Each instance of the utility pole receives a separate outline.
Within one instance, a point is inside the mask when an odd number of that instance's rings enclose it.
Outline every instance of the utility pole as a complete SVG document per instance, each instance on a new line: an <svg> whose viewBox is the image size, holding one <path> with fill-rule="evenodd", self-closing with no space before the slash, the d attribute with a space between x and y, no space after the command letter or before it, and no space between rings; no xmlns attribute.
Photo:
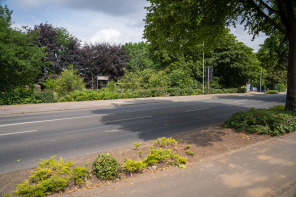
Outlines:
<svg viewBox="0 0 296 197"><path fill-rule="evenodd" d="M203 43L203 81L202 94L204 94L204 40Z"/></svg>
<svg viewBox="0 0 296 197"><path fill-rule="evenodd" d="M261 66L260 79L260 93L262 90L262 68Z"/></svg>

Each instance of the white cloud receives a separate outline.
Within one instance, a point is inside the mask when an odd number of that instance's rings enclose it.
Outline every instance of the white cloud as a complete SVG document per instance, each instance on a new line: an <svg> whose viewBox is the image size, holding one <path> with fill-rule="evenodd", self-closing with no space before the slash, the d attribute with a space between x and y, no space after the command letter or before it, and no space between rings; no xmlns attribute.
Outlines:
<svg viewBox="0 0 296 197"><path fill-rule="evenodd" d="M89 42L94 44L95 43L101 43L105 42L109 43L113 43L117 44L124 43L124 39L122 35L118 30L114 29L104 29L94 34L89 40Z"/></svg>

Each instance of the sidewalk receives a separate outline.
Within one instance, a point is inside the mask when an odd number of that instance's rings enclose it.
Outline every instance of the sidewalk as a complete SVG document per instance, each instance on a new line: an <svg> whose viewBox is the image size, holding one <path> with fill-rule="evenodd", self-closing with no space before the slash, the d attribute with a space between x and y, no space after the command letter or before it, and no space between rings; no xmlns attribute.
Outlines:
<svg viewBox="0 0 296 197"><path fill-rule="evenodd" d="M169 102L188 101L192 101L197 100L214 98L218 96L237 95L244 96L248 96L261 93L255 93L237 94L225 94L203 95L184 96L168 97L162 97L142 98L128 99L106 100L91 101L71 102L53 103L45 104L47 103L39 104L13 105L0 106L0 115L6 115L19 114L28 113L47 112L58 111L71 110L86 109L95 108L116 107L126 105L143 104L156 103Z"/></svg>
<svg viewBox="0 0 296 197"><path fill-rule="evenodd" d="M106 197L115 197L119 196L128 197L151 197L149 196L158 197L158 196L165 197L194 196L211 197L216 196L223 197L238 196L242 197L287 196L292 197L296 196L296 132L280 137L276 137L258 144L217 156L213 157L206 161L201 161L190 165L185 169L170 169L150 175L143 175L142 177L133 179L127 182L119 182L111 185L64 195L78 197L82 196L93 197L101 196Z"/></svg>

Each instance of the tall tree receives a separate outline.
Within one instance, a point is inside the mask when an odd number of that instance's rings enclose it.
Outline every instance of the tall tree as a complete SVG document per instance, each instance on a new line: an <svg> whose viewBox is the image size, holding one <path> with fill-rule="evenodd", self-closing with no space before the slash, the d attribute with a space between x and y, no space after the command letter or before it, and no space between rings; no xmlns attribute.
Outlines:
<svg viewBox="0 0 296 197"><path fill-rule="evenodd" d="M217 39L225 30L225 26L236 23L239 17L245 25L249 32L255 36L262 32L269 34L276 31L284 35L289 40L288 77L288 88L286 100L286 109L296 111L296 20L295 14L296 8L296 0L290 0L218 0L149 0L151 5L147 8L148 12L145 20L146 24L144 33L144 37L151 43L159 43L161 47L172 49L182 49L194 46L198 43L205 41L214 45L213 40Z"/></svg>
<svg viewBox="0 0 296 197"><path fill-rule="evenodd" d="M47 57L43 61L47 64L43 68L41 78L40 80L43 81L46 79L48 74L50 73L54 75L58 75L71 64L76 68L78 67L79 61L80 45L80 41L69 33L66 28L59 27L55 27L51 24L46 24L48 23L37 25L30 31L38 34L38 38L34 42L40 47L46 47Z"/></svg>
<svg viewBox="0 0 296 197"><path fill-rule="evenodd" d="M272 33L270 37L265 40L264 44L261 45L259 50L257 54L257 56L261 63L261 65L267 72L267 74L266 79L269 86L274 87L275 85L280 83L284 84L288 83L287 82L288 50L289 52L287 36L286 38L283 34L276 33Z"/></svg>
<svg viewBox="0 0 296 197"><path fill-rule="evenodd" d="M15 88L21 88L27 85L32 85L38 73L40 72L42 64L42 60L45 56L44 48L40 48L33 43L33 41L36 37L36 35L29 32L11 28L12 23L11 18L12 11L10 11L7 7L2 5L2 1L0 0L0 71L0 94L11 91Z"/></svg>
<svg viewBox="0 0 296 197"><path fill-rule="evenodd" d="M124 69L129 59L129 57L125 50L123 46L119 45L111 45L107 43L102 43L100 44L86 44L82 49L81 56L81 65L82 67L80 71L84 76L84 80L87 87L92 87L92 79L99 75L109 76L111 80L117 81L118 77L123 76L124 74Z"/></svg>

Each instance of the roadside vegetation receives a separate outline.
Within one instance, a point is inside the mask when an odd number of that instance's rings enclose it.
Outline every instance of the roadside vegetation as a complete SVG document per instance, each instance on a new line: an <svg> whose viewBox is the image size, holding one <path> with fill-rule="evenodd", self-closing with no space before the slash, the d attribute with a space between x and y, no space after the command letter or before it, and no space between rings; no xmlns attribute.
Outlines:
<svg viewBox="0 0 296 197"><path fill-rule="evenodd" d="M153 42L127 43L123 45L112 45L107 43L87 44L82 45L80 41L63 27L56 27L49 23L35 25L34 28L18 29L12 27L12 11L4 5L5 2L0 0L0 24L1 28L0 49L5 51L5 56L0 56L0 105L25 104L96 100L154 97L163 96L174 96L197 95L202 94L203 68L203 52L206 74L209 67L213 70L213 75L208 77L211 81L207 84L208 76L205 76L205 94L241 93L246 92L245 85L249 82L258 89L260 85L260 68L263 67L262 78L263 84L271 90L277 87L279 91L286 91L287 77L286 67L282 64L287 60L279 57L283 48L281 35L274 35L264 43L258 53L254 53L251 48L236 40L235 36L230 34L230 30L226 29L224 34L215 43L215 48L203 47L200 43L181 51L175 50L168 50ZM98 75L109 76L108 84L96 80ZM208 47L214 43L207 43Z"/></svg>
<svg viewBox="0 0 296 197"><path fill-rule="evenodd" d="M291 111L285 111L285 106L275 106L268 109L255 109L253 108L249 110L240 112L234 114L229 118L225 120L224 125L227 128L232 128L237 129L235 130L239 132L246 131L252 133L265 134L273 136L277 136L296 131L296 113Z"/></svg>
<svg viewBox="0 0 296 197"><path fill-rule="evenodd" d="M59 161L57 161L54 156L47 160L43 160L39 163L38 167L31 171L31 175L21 184L16 184L16 189L9 194L4 195L7 197L10 196L45 196L63 191L68 187L74 186L75 187L87 187L87 183L93 175L94 176L103 181L118 180L122 179L126 176L130 176L134 173L143 173L143 170L147 168L155 169L167 166L176 166L182 168L186 168L187 158L181 156L174 151L178 146L182 148L184 145L178 143L175 139L162 137L154 141L154 146L149 146L148 150L141 150L148 154L144 157L141 153L136 161L130 158L125 158L121 164L118 159L107 153L105 154L100 154L96 157L89 168L87 163L83 166L72 167L72 161L65 162L61 157ZM141 143L135 143L136 149L140 150ZM182 151L189 151L190 146L188 146ZM194 155L191 151L188 155Z"/></svg>

